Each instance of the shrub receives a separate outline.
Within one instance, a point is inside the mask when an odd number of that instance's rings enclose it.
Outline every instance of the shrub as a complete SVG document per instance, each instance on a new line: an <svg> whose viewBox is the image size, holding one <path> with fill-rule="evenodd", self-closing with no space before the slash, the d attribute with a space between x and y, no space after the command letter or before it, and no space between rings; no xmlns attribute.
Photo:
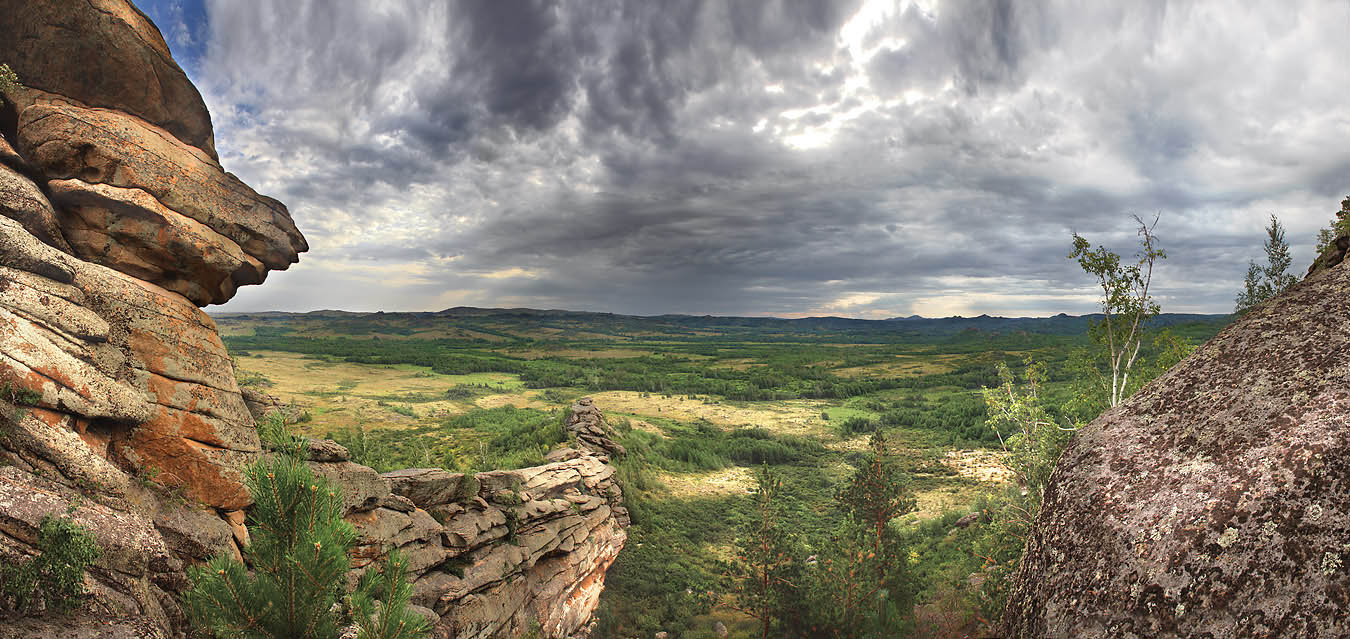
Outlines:
<svg viewBox="0 0 1350 639"><path fill-rule="evenodd" d="M0 64L0 96L6 95L14 91L22 86L16 73L6 64Z"/></svg>
<svg viewBox="0 0 1350 639"><path fill-rule="evenodd" d="M41 601L47 609L65 612L77 606L85 593L83 581L85 571L100 554L93 535L86 529L67 518L48 515L41 520L37 545L40 554L25 562L16 564L0 563L0 593L12 606L13 610L23 613Z"/></svg>
<svg viewBox="0 0 1350 639"><path fill-rule="evenodd" d="M880 426L879 422L858 416L854 416L847 419L839 425L839 429L840 435L845 438L860 434L877 432Z"/></svg>

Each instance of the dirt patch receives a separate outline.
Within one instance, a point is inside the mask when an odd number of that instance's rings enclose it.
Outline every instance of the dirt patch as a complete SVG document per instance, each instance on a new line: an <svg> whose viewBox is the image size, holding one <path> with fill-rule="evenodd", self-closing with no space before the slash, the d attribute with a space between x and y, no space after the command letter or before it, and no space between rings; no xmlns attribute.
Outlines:
<svg viewBox="0 0 1350 639"><path fill-rule="evenodd" d="M671 496L679 498L692 498L736 494L750 494L755 490L756 481L750 468L736 466L707 473L661 473L660 480L669 490Z"/></svg>
<svg viewBox="0 0 1350 639"><path fill-rule="evenodd" d="M1000 459L1001 452L987 450L957 450L947 452L944 463L955 469L960 477L990 484L1000 484L1009 482L1013 480L1013 472L1003 465Z"/></svg>

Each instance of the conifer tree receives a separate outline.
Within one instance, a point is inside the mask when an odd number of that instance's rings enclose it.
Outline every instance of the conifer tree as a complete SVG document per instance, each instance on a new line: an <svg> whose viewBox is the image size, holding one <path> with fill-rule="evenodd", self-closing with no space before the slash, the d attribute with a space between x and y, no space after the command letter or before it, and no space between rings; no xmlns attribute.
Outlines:
<svg viewBox="0 0 1350 639"><path fill-rule="evenodd" d="M355 592L350 597L353 618L359 629L358 639L412 639L425 636L430 629L426 619L408 610L407 605L412 593L412 586L407 580L407 560L396 550L391 550L383 567L380 571L369 570L362 577Z"/></svg>
<svg viewBox="0 0 1350 639"><path fill-rule="evenodd" d="M795 581L799 566L796 561L797 540L791 529L783 525L782 491L784 486L779 476L764 465L756 475L758 486L754 498L754 514L742 536L737 541L736 560L727 565L724 575L730 597L725 606L758 620L762 639L768 639L773 628L781 625L788 617L801 614L793 608Z"/></svg>
<svg viewBox="0 0 1350 639"><path fill-rule="evenodd" d="M836 495L836 500L849 516L817 563L812 591L814 601L810 608L812 636L845 639L862 639L903 636L901 631L911 621L915 584L908 570L907 548L898 532L890 524L892 519L914 510L916 503L908 487L909 479L888 449L883 434L875 433L870 440L871 454Z"/></svg>
<svg viewBox="0 0 1350 639"><path fill-rule="evenodd" d="M189 569L194 587L183 595L184 608L192 622L222 638L257 639L336 638L338 629L332 609L343 593L346 572L351 567L347 552L355 539L354 528L343 520L343 501L340 488L314 476L307 464L296 454L270 455L247 469L246 484L255 502L248 516L251 543L243 550L253 571L223 553L204 566Z"/></svg>
<svg viewBox="0 0 1350 639"><path fill-rule="evenodd" d="M1235 313L1241 315L1263 302L1276 296L1295 285L1299 279L1288 271L1293 262L1283 228L1276 216L1271 214L1270 225L1265 229L1268 237L1263 247L1267 256L1267 265L1263 268L1250 261L1244 283L1244 288L1236 297Z"/></svg>

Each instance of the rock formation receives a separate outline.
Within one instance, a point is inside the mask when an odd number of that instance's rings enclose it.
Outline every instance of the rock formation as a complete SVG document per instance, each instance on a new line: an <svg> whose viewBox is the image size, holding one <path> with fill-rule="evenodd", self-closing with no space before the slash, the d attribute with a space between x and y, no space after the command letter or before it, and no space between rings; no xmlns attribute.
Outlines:
<svg viewBox="0 0 1350 639"><path fill-rule="evenodd" d="M1291 290L1245 315L1176 367L1078 433L1058 462L1011 593L1001 636L1012 638L1279 637L1350 637L1350 401L1350 313L1347 309L1350 267L1321 267Z"/></svg>
<svg viewBox="0 0 1350 639"><path fill-rule="evenodd" d="M185 567L223 552L237 556L247 541L244 512L252 501L241 482L243 466L263 455L252 411L276 410L264 397L243 397L212 319L197 307L230 300L239 286L262 283L268 272L293 264L308 247L283 204L255 192L218 164L209 114L154 25L127 0L0 0L0 40L23 85L0 100L0 559L31 556L43 516L65 513L94 532L103 554L87 579L100 618L0 623L0 636L109 636L96 628L117 628L115 636L174 637L186 628L176 596L188 586ZM311 467L343 485L349 519L361 533L350 581L395 546L411 558L421 612L434 620L440 637L493 637L520 634L537 621L547 637L562 637L582 629L594 607L606 570L622 546L627 519L607 456L623 451L607 437L602 414L587 402L574 407L575 448L556 451L547 466L466 476L433 469L417 469L381 475L356 463L334 442L310 442ZM104 627L106 612L129 620Z"/></svg>

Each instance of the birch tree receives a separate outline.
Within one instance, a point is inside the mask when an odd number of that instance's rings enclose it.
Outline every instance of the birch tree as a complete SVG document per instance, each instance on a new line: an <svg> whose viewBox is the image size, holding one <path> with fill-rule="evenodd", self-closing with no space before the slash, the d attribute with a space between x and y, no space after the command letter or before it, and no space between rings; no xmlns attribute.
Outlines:
<svg viewBox="0 0 1350 639"><path fill-rule="evenodd" d="M1121 256L1101 246L1093 249L1088 241L1077 233L1073 234L1073 251L1068 257L1077 261L1085 272L1095 277L1102 291L1101 308L1104 318L1091 326L1090 333L1095 341L1106 348L1110 374L1110 406L1114 407L1125 399L1131 373L1139 357L1145 323L1159 313L1160 309L1150 295L1151 279L1156 261L1167 258L1154 233L1158 217L1149 225L1136 215L1140 247L1135 264L1122 264Z"/></svg>

